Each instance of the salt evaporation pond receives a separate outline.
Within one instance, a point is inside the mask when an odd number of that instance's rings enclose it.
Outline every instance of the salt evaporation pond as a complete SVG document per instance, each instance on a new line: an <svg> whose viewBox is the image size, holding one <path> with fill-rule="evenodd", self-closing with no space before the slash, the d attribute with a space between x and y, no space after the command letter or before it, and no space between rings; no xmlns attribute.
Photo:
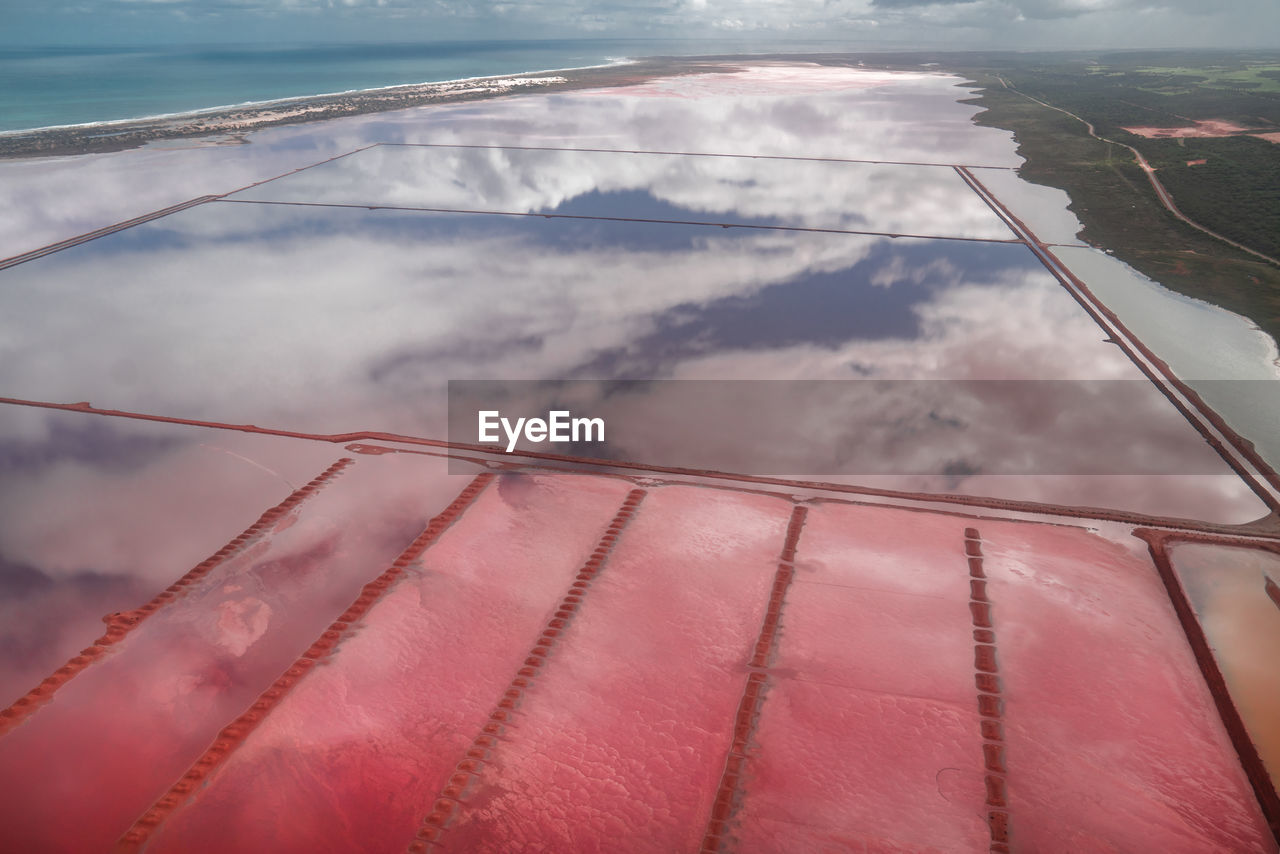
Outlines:
<svg viewBox="0 0 1280 854"><path fill-rule="evenodd" d="M1019 181L1011 135L976 125L959 78L791 63L600 90L417 109L252 133L248 145L162 149L0 165L5 257L205 194L222 197L0 270L0 397L96 407L63 412L0 402L0 560L5 586L0 692L17 701L0 721L1 847L148 850L344 850L364 846L509 850L537 840L556 848L789 850L832 840L916 848L1026 846L1275 852L1243 766L1136 524L1257 548L1266 528L1237 529L1271 509L1207 445L964 178L966 168L1047 243L1077 243L1061 196ZM587 403L619 422L618 459L642 468L564 477L528 455L443 457L448 380L584 381ZM1073 245L1053 249L1149 346L1250 436L1265 441L1266 398L1215 398L1198 380L1273 380L1274 351L1235 316L1172 296L1096 250ZM1178 545L1173 558L1210 628L1231 624L1231 601L1203 582L1230 563L1264 620L1257 554ZM837 389L803 400L780 395L745 420L723 390L771 381L767 389ZM828 486L661 471L659 465L826 478ZM831 451L867 449L882 470L839 471ZM1245 695L1265 717L1274 687L1246 667ZM1259 658L1238 635L1218 634L1247 666ZM939 390L1004 389L958 404Z"/></svg>

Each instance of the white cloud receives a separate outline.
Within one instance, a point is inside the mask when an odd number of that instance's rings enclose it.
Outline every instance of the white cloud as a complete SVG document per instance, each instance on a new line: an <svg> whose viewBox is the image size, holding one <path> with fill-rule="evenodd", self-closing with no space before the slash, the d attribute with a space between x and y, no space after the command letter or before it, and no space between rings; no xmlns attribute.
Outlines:
<svg viewBox="0 0 1280 854"><path fill-rule="evenodd" d="M292 40L408 40L419 38L571 37L591 34L621 37L725 37L838 39L844 37L884 39L895 46L1011 48L1189 46L1275 46L1280 30L1280 5L1271 0L1234 0L1210 5L1194 0L734 0L636 0L603 3L580 0L552 3L541 0L471 0L465 3L423 2L416 0L52 0L39 4L0 0L8 25L5 41L22 41L24 31L58 33L57 41L66 41L77 25L86 27L85 37L102 41L127 15L134 32L142 18L159 39L171 34L189 41L242 41L246 27L274 26L254 33ZM179 20L181 12L191 17L185 25Z"/></svg>

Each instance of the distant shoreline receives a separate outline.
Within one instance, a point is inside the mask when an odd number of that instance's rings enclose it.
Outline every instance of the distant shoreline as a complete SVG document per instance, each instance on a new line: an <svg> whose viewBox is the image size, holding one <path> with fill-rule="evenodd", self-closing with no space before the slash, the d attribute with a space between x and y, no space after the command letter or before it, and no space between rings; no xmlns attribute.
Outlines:
<svg viewBox="0 0 1280 854"><path fill-rule="evenodd" d="M129 117L0 130L0 138L31 133L126 126L139 123L175 119L184 119L208 115L218 115L237 110L276 106L304 101L315 101L345 97L375 95L392 90L403 90L417 87L452 84L473 84L479 82L504 80L515 77L532 77L538 75L552 75L632 64L636 61L627 57L613 61L587 66L527 70L498 75L473 76L442 80L434 80L369 87L250 100L190 109Z"/></svg>
<svg viewBox="0 0 1280 854"><path fill-rule="evenodd" d="M317 122L347 116L392 111L427 105L479 100L526 92L550 92L633 85L668 76L729 71L733 68L722 61L712 63L695 59L658 57L626 60L603 65L383 87L244 103L148 117L0 132L0 159L26 158L112 152L136 148L156 141L224 136L228 142L240 142L247 133L269 127Z"/></svg>

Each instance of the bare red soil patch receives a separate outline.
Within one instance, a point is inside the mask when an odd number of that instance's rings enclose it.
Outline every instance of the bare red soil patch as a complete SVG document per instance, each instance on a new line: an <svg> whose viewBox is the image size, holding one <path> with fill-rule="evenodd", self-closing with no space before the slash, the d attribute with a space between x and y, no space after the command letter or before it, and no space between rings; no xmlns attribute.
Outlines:
<svg viewBox="0 0 1280 854"><path fill-rule="evenodd" d="M1250 129L1222 120L1203 120L1195 122L1192 126L1166 128L1154 127L1124 127L1125 131L1147 138L1207 138L1229 136L1248 131Z"/></svg>

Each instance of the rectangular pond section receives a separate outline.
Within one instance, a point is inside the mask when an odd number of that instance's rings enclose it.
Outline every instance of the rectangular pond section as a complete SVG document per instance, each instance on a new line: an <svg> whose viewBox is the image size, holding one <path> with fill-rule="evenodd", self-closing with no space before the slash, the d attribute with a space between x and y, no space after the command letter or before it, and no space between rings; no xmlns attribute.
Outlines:
<svg viewBox="0 0 1280 854"><path fill-rule="evenodd" d="M239 200L394 207L733 224L998 240L1012 240L1012 232L950 166L917 165L727 156L701 156L552 149L392 145L380 145L235 193L227 198Z"/></svg>
<svg viewBox="0 0 1280 854"><path fill-rule="evenodd" d="M896 394L807 424L787 419L785 406L739 424L784 428L782 442L750 429L736 439L739 452L753 459L778 453L769 473L812 476L834 473L824 461L840 443L874 441L911 460L902 473L920 474L919 454L928 451L934 477L891 484L919 491L990 490L1022 498L1110 506L1134 493L1095 479L1083 490L1028 477L1004 483L980 479L1012 473L1131 475L1129 460L1100 465L1088 430L1131 436L1136 453L1147 454L1171 441L1187 464L1154 472L1209 477L1146 483L1135 506L1153 512L1248 521L1264 514L1259 505L1022 244L684 224L211 201L0 272L0 310L15 323L0 349L0 396L68 402L313 433L385 432L444 439L448 380L1096 380L1133 382L1121 405L1088 399L1079 406L1044 384L1045 405L1011 411L998 396L977 410L960 412ZM676 408L624 407L616 410L647 429L632 431L629 459L656 465L712 466L659 416ZM1003 435L1052 447L1053 469L997 465ZM1067 429L1079 417L1089 430Z"/></svg>

